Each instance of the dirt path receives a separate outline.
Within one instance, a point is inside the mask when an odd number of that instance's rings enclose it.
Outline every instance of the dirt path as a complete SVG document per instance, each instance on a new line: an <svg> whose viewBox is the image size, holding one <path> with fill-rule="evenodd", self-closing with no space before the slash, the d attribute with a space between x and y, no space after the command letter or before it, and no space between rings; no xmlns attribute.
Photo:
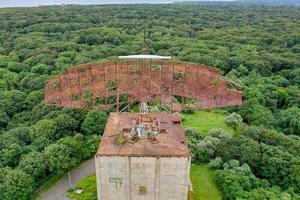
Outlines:
<svg viewBox="0 0 300 200"><path fill-rule="evenodd" d="M46 192L42 194L41 194L40 198L37 199L41 200L69 200L69 199L66 195L66 190L71 187L70 186L69 178L68 174L64 176L55 184L55 185ZM71 181L73 187L75 185L86 176L93 174L95 174L95 162L94 158L84 162L79 166L71 171L70 170L71 177Z"/></svg>

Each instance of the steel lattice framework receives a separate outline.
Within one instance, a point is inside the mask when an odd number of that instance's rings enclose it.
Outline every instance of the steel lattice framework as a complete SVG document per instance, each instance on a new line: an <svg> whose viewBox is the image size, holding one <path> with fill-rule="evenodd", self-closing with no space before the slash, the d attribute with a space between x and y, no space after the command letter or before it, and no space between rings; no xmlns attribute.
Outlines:
<svg viewBox="0 0 300 200"><path fill-rule="evenodd" d="M220 75L220 70L215 68L200 64L174 61L152 60L119 60L100 63L88 64L80 65L69 69L48 82L45 89L45 101L46 105L75 108L83 108L81 107L108 109L114 108L118 111L136 102L142 102L153 103L168 107L172 111L179 111L184 110L192 102L195 109L242 105L242 92L227 87L227 80Z"/></svg>

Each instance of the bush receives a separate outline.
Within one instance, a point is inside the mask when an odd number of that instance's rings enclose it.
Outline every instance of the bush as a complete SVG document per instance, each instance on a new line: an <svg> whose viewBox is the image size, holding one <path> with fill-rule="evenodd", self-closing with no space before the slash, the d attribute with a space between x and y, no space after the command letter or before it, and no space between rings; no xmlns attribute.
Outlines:
<svg viewBox="0 0 300 200"><path fill-rule="evenodd" d="M199 154L200 150L199 147L199 143L202 139L202 135L201 134L197 129L192 128L188 128L186 129L185 130L185 134L187 137L187 141L189 149L192 159L193 162L198 162L199 160Z"/></svg>
<svg viewBox="0 0 300 200"><path fill-rule="evenodd" d="M229 134L222 129L211 129L213 130L209 131L208 135L212 137L218 138L221 139L225 139L229 138Z"/></svg>
<svg viewBox="0 0 300 200"><path fill-rule="evenodd" d="M226 117L225 121L228 126L233 128L235 131L242 123L242 117L238 114L234 112L233 113Z"/></svg>
<svg viewBox="0 0 300 200"><path fill-rule="evenodd" d="M209 163L208 162L208 167L212 168L213 169L220 169L222 167L223 163L223 161L221 157L216 157L215 159L211 159Z"/></svg>
<svg viewBox="0 0 300 200"><path fill-rule="evenodd" d="M93 134L102 135L105 127L106 123L108 117L106 113L102 111L96 110L92 110L90 111L89 111L81 127L82 133L84 133L86 135L91 135Z"/></svg>

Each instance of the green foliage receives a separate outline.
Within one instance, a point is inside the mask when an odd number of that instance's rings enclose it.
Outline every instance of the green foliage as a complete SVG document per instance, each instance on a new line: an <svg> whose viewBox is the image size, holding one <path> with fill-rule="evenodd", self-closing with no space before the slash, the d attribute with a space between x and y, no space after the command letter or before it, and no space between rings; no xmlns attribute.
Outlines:
<svg viewBox="0 0 300 200"><path fill-rule="evenodd" d="M93 134L102 135L105 127L106 122L108 117L106 113L102 111L94 110L90 110L92 111L89 111L83 123L82 124L81 129L84 134L89 135Z"/></svg>
<svg viewBox="0 0 300 200"><path fill-rule="evenodd" d="M7 148L2 150L0 156L0 160L1 162L0 166L6 166L15 167L19 162L19 160L22 154L26 153L26 151L23 147L18 144L14 144L16 143L9 145Z"/></svg>
<svg viewBox="0 0 300 200"><path fill-rule="evenodd" d="M272 113L268 108L263 106L258 103L256 99L251 99L247 101L246 101L242 107L241 106L240 112L239 112L245 121L251 124L256 125L262 125L268 127L273 121L273 117Z"/></svg>
<svg viewBox="0 0 300 200"><path fill-rule="evenodd" d="M61 114L52 120L56 123L57 129L56 134L58 135L57 138L61 138L61 137L69 135L77 128L78 128L78 124L76 120L69 115L67 114Z"/></svg>
<svg viewBox="0 0 300 200"><path fill-rule="evenodd" d="M73 138L81 143L81 149L82 159L86 159L90 158L94 156L99 146L100 140L99 136L95 135L92 135L84 136L80 134L76 134Z"/></svg>
<svg viewBox="0 0 300 200"><path fill-rule="evenodd" d="M56 143L50 145L45 148L45 155L49 166L49 170L53 172L58 171L65 171L75 166L79 163L82 158L81 147L82 149L81 143L72 137L66 137L61 139Z"/></svg>
<svg viewBox="0 0 300 200"><path fill-rule="evenodd" d="M0 111L5 112L8 116L12 116L16 113L22 111L22 110L24 107L24 101L26 97L25 93L22 92L17 90L12 90L10 91L3 91L5 92L0 91Z"/></svg>
<svg viewBox="0 0 300 200"><path fill-rule="evenodd" d="M44 154L34 151L32 152L31 152L22 156L19 165L19 169L20 169L33 177L37 183L41 183L42 182L46 175L47 165L47 161L45 158Z"/></svg>
<svg viewBox="0 0 300 200"><path fill-rule="evenodd" d="M39 121L31 127L29 134L30 134L31 140L32 141L36 140L37 138L45 136L46 137L50 139L58 139L59 137L59 135L56 135L58 127L56 123L52 120L49 120L45 119Z"/></svg>
<svg viewBox="0 0 300 200"><path fill-rule="evenodd" d="M198 162L199 160L199 150L200 152L199 146L199 142L203 139L201 134L197 129L193 128L189 128L185 129L185 134L187 138L188 147L192 158L193 163L194 162Z"/></svg>
<svg viewBox="0 0 300 200"><path fill-rule="evenodd" d="M7 200L16 200L14 199L22 200L26 200L31 199L34 187L34 182L31 176L22 171L18 169L4 168L0 168L0 199Z"/></svg>
<svg viewBox="0 0 300 200"><path fill-rule="evenodd" d="M184 114L183 112L182 116L184 117L183 126L191 128L195 128L199 130L203 136L206 136L210 130L220 128L218 129L222 129L231 134L235 131L234 130L226 125L225 120L226 118L222 112L222 111L215 110L213 111L208 111L210 112L204 111L197 111L193 114Z"/></svg>
<svg viewBox="0 0 300 200"><path fill-rule="evenodd" d="M3 128L1 127L6 127L10 120L10 119L6 113L7 112L1 112L0 110L0 127Z"/></svg>
<svg viewBox="0 0 300 200"><path fill-rule="evenodd" d="M215 174L213 170L209 169L206 165L192 165L190 175L193 188L193 190L189 195L189 200L207 199L208 200L220 200L222 199L222 195L217 186L214 180L214 178Z"/></svg>
<svg viewBox="0 0 300 200"><path fill-rule="evenodd" d="M236 130L238 126L239 127L242 123L242 119L240 115L234 112L232 113L228 116L227 116L225 121L228 126L231 127Z"/></svg>
<svg viewBox="0 0 300 200"><path fill-rule="evenodd" d="M209 163L208 162L208 167L212 168L213 169L220 169L223 164L223 161L221 157L216 157L215 159L211 159Z"/></svg>
<svg viewBox="0 0 300 200"><path fill-rule="evenodd" d="M293 175L299 173L299 148L300 142L296 138L296 140L282 134L262 128L252 127L242 127L240 133L237 137L229 138L218 143L215 153L215 156L221 157L225 162L234 159L238 160L241 163L247 163L250 167L255 176L268 180L270 184L280 186L284 191L292 187L295 191L299 191L299 177ZM224 166L224 170L229 167Z"/></svg>
<svg viewBox="0 0 300 200"><path fill-rule="evenodd" d="M43 101L44 95L44 91L42 90L36 90L38 91L34 91L30 93L26 96L26 98L24 102L27 108L31 109L38 104Z"/></svg>
<svg viewBox="0 0 300 200"><path fill-rule="evenodd" d="M7 132L6 132L2 134L0 134L0 149L1 151L8 148L10 145L15 144L19 144L20 142L18 138L14 135Z"/></svg>
<svg viewBox="0 0 300 200"><path fill-rule="evenodd" d="M80 109L74 110L45 106L43 102L44 85L51 77L76 64L114 59L120 55L139 54L143 44L143 32L144 16L152 16L148 29L149 53L154 54L170 55L177 60L202 63L219 68L222 74L230 78L229 87L243 89L244 105L225 109L231 113L238 113L246 124L240 125L240 117L229 117L225 124L226 111L197 111L192 114L183 114L185 126L199 130L201 137L194 131L188 135L190 148L194 162L209 162L222 170L220 159L225 162L235 159L239 161L240 165L247 164L255 177L268 179L271 187L249 187L248 177L236 171L228 173L228 181L223 184L233 188L232 190L222 189L225 196L229 195L233 199L283 199L296 198L299 193L299 157L300 153L299 134L300 79L299 34L300 30L298 14L299 7L264 7L226 3L212 4L203 3L190 5L173 4L160 6L152 5L108 5L48 7L0 9L1 26L0 37L0 138L1 164L21 168L33 177L35 186L42 184L48 177L43 178L42 168L38 169L34 161L41 162L43 155L50 158L51 166L46 165L46 176L54 175L55 170L66 170L83 160L92 157L96 150L107 119L107 113ZM0 199L30 199L27 193L21 196L22 190L15 190L14 184L7 185L6 191L17 191L14 198L0 196ZM220 128L235 137L229 137L220 131L208 134L212 129ZM182 101L193 108L193 102L185 97ZM89 108L91 94L87 94L86 104ZM215 80L207 84L218 85L219 81ZM220 199L219 195L211 195L211 199ZM248 187L243 184L235 180L244 180ZM204 199L210 199L203 190ZM198 181L199 188L206 188ZM24 165L32 166L29 170ZM0 195L4 195L1 188Z"/></svg>
<svg viewBox="0 0 300 200"><path fill-rule="evenodd" d="M295 106L294 106L280 112L282 113L279 114L278 123L280 128L284 133L289 134L294 134L300 136L300 108Z"/></svg>
<svg viewBox="0 0 300 200"><path fill-rule="evenodd" d="M221 141L224 140L228 139L229 137L228 133L227 133L221 129L214 129L209 132L208 136L201 141L197 144L196 159L193 161L198 162L207 162L214 157L219 144L220 144Z"/></svg>
<svg viewBox="0 0 300 200"><path fill-rule="evenodd" d="M91 175L86 177L77 184L73 190L68 196L75 199L75 198L78 200L97 200L97 190L96 177L95 175ZM80 194L76 194L75 191L77 189L81 189L84 191Z"/></svg>

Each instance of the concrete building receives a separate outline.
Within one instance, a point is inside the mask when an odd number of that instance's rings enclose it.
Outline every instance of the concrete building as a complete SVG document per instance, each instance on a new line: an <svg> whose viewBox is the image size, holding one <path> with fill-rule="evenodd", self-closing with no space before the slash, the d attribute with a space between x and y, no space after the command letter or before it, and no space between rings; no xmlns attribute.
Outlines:
<svg viewBox="0 0 300 200"><path fill-rule="evenodd" d="M190 181L189 175L191 158L190 157L183 128L181 122L180 116L175 113L141 114L143 113L111 113L102 138L101 143L96 155L96 168L97 180L98 200L187 200ZM149 123L156 124L151 130L155 138L149 137L149 133L145 132L147 136L143 137L143 131L148 127ZM138 140L133 139L136 132L139 135ZM141 130L140 127L145 127Z"/></svg>

